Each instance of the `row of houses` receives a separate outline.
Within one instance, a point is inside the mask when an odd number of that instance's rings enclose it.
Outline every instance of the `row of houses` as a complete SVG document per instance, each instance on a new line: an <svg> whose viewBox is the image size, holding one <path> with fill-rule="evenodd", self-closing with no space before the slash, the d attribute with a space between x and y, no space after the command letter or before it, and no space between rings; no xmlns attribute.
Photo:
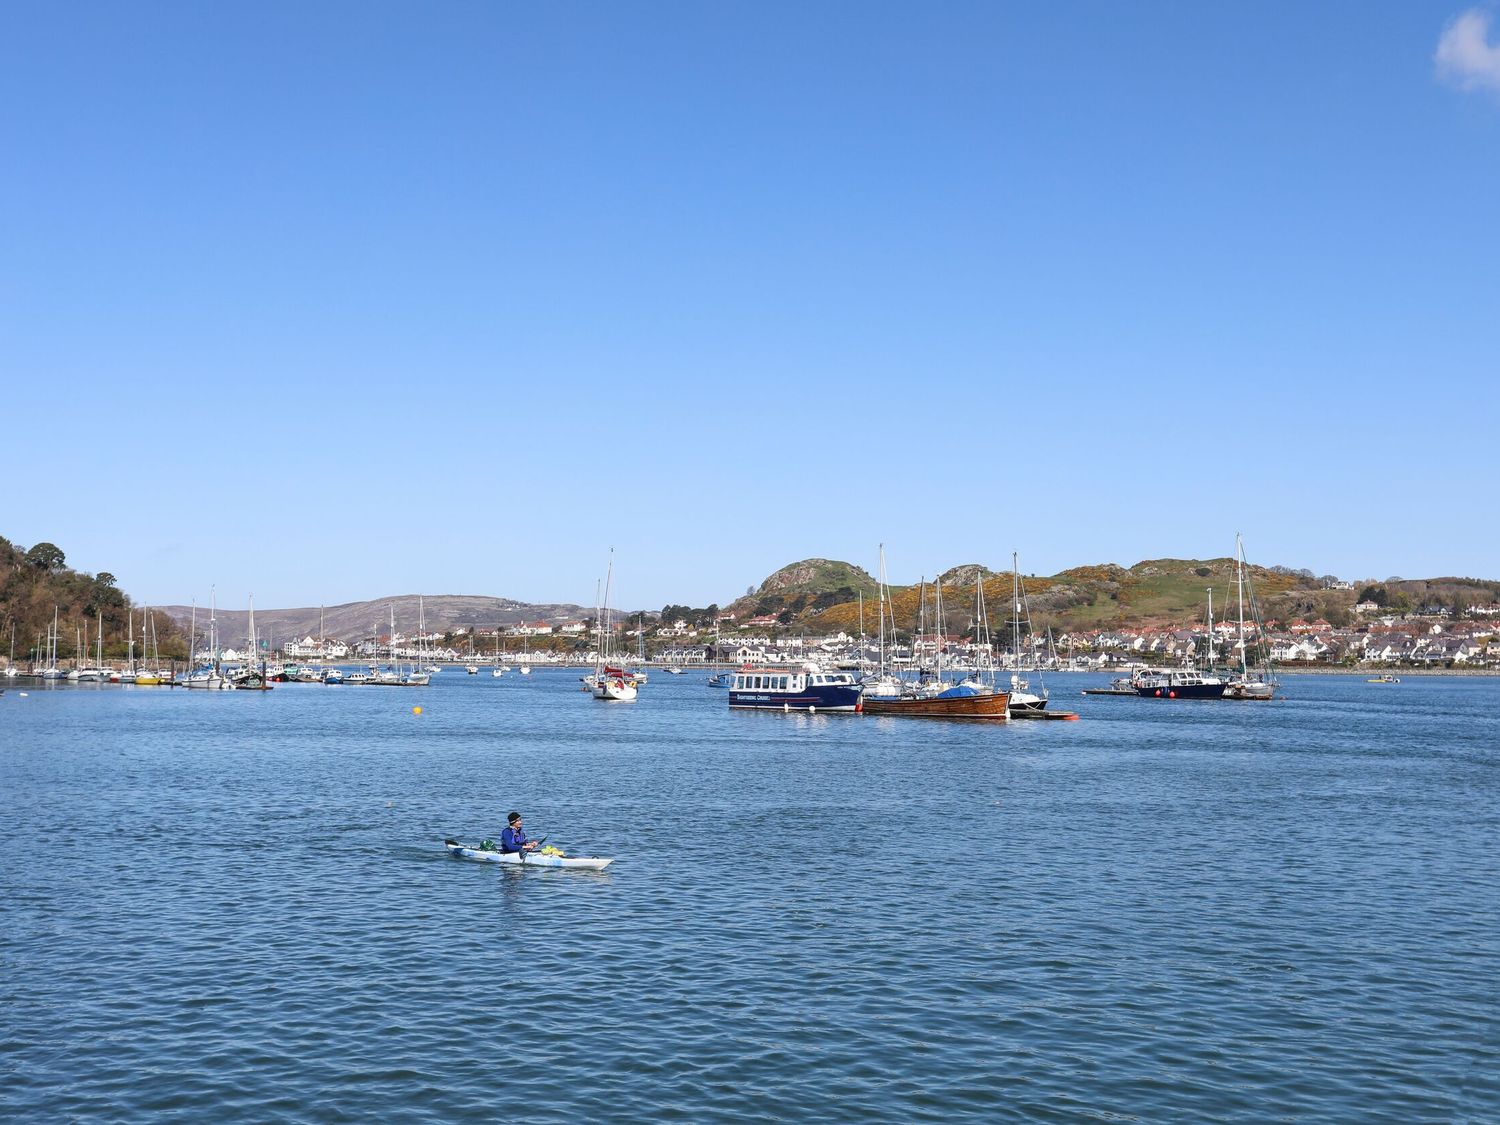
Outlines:
<svg viewBox="0 0 1500 1125"><path fill-rule="evenodd" d="M1361 662L1427 665L1500 665L1500 638L1489 627L1470 622L1447 625L1435 622L1412 622L1403 627L1374 630L1335 629L1321 622L1293 622L1284 630L1267 630L1265 637L1272 661L1279 664L1306 662L1341 663ZM1146 630L1136 631L1102 631L1065 634L1057 640L1060 651L1111 657L1103 664L1153 659L1171 662L1201 659L1210 646L1204 630ZM1226 635L1216 628L1212 648L1216 661L1238 664L1241 650L1237 637Z"/></svg>

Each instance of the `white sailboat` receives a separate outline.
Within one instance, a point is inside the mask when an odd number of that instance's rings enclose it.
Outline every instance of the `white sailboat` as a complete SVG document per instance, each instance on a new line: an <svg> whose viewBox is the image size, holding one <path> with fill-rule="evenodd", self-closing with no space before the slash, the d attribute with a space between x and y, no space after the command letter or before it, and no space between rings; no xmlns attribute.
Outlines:
<svg viewBox="0 0 1500 1125"><path fill-rule="evenodd" d="M874 677L865 676L861 678L862 698L887 699L899 698L902 693L901 682L891 671L889 659L895 638L894 623L894 613L890 598L883 547L883 543L879 545L878 581L878 666ZM891 627L888 633L887 626L888 617Z"/></svg>
<svg viewBox="0 0 1500 1125"><path fill-rule="evenodd" d="M1236 535L1236 559L1238 602L1238 643L1241 667L1238 674L1230 679L1225 689L1224 698L1244 700L1273 700L1277 684L1272 674L1268 654L1261 670L1252 671L1248 657L1248 644L1245 632L1245 562L1241 534ZM1264 634L1255 605L1252 590L1251 607L1257 647L1264 650Z"/></svg>
<svg viewBox="0 0 1500 1125"><path fill-rule="evenodd" d="M637 682L622 668L609 664L612 645L613 631L609 616L609 601L612 585L613 553L611 549L602 605L598 608L596 656L595 669L590 686L595 700L614 702L634 702L638 696Z"/></svg>
<svg viewBox="0 0 1500 1125"><path fill-rule="evenodd" d="M1021 675L1023 671L1020 646L1020 626L1023 609L1027 619L1028 635L1032 635L1028 607L1019 578L1017 552L1013 552L1012 638L1013 670L1010 679L1010 699L1008 707L1011 712L1026 711L1039 711L1045 709L1048 699L1048 693L1038 668L1032 668L1038 677L1040 695L1031 693L1029 681Z"/></svg>
<svg viewBox="0 0 1500 1125"><path fill-rule="evenodd" d="M430 684L431 674L423 669L422 663L425 657L425 612L423 596L419 594L419 605L417 639L417 652L413 659L414 663L401 680L402 686L426 686Z"/></svg>
<svg viewBox="0 0 1500 1125"><path fill-rule="evenodd" d="M216 592L211 591L208 649L203 666L198 666L196 654L196 629L195 624L196 608L194 607L193 651L190 660L190 671L184 682L189 689L204 690L233 690L235 685L223 671L220 662L220 647L217 633L216 610Z"/></svg>
<svg viewBox="0 0 1500 1125"><path fill-rule="evenodd" d="M46 666L39 671L38 676L43 680L51 681L66 680L67 673L57 667L58 627L58 607L54 606L54 620L47 635L45 656Z"/></svg>

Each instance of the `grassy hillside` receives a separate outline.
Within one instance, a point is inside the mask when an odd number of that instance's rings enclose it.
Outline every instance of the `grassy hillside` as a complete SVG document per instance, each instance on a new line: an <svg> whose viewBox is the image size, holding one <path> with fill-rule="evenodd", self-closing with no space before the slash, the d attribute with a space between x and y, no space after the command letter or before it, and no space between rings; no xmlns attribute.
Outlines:
<svg viewBox="0 0 1500 1125"><path fill-rule="evenodd" d="M1235 565L1230 558L1204 560L1163 559L1143 561L1128 569L1111 564L1073 568L1053 576L1022 576L1033 622L1061 631L1074 629L1179 625L1201 620L1205 614L1209 588L1213 587L1216 617L1233 611L1235 595ZM1309 577L1253 566L1246 569L1263 610L1269 614L1319 612L1346 615L1353 595L1342 591L1332 598ZM973 574L977 568L973 565L949 571L943 585L949 628L962 630L971 619L975 603ZM1009 618L1012 583L1009 574L985 571L984 590L991 625L996 627ZM805 622L812 631L856 631L859 625L857 604L846 602L806 615ZM918 606L918 586L892 587L892 598L898 629L912 629ZM875 610L866 598L866 630L875 630Z"/></svg>

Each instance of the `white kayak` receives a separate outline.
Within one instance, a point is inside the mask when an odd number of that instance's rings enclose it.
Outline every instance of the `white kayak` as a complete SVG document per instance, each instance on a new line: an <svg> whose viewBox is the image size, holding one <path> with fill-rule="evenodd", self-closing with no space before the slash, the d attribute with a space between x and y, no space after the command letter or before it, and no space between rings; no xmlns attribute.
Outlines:
<svg viewBox="0 0 1500 1125"><path fill-rule="evenodd" d="M613 858L541 855L535 852L527 853L505 853L472 848L452 840L445 840L445 848L455 857L482 862L501 863L530 867L567 868L594 870L602 870L613 862Z"/></svg>

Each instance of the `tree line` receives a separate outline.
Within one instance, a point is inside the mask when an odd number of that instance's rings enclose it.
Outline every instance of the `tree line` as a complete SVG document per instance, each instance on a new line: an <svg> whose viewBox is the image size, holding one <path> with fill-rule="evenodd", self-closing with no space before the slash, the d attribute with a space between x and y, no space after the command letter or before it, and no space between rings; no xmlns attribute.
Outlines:
<svg viewBox="0 0 1500 1125"><path fill-rule="evenodd" d="M0 658L9 658L12 635L18 663L25 660L51 628L55 612L58 623L58 656L65 660L92 655L101 619L104 632L103 653L108 660L125 657L133 605L110 572L87 573L68 568L64 551L51 542L40 542L27 549L0 536L0 623L5 631L0 636ZM186 659L188 646L182 629L164 613L154 615L153 623L163 659ZM79 655L77 638L86 624L89 631L88 651ZM139 655L142 627L139 612L133 622Z"/></svg>

